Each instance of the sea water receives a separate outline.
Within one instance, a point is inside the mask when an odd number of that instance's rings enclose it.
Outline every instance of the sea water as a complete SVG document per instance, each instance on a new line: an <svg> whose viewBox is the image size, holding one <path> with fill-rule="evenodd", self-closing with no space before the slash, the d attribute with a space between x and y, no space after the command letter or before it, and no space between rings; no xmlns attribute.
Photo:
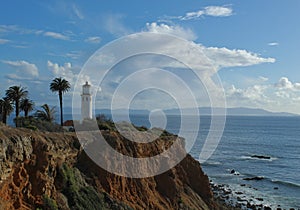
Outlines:
<svg viewBox="0 0 300 210"><path fill-rule="evenodd" d="M261 203L256 198L263 199L262 203L276 209L277 207L289 209L290 208L300 209L300 117L273 117L251 116L227 116L224 132L217 148L212 155L207 161L202 163L202 168L209 177L215 183L228 185L234 192L240 192L244 194L238 196L244 199L251 200L257 204ZM200 123L197 140L189 153L196 159L198 159L204 142L205 142L211 125L211 118L207 116L200 117ZM176 134L180 129L180 116L168 116L167 130ZM136 124L150 126L150 124L147 116L132 116L131 121ZM255 177L262 177L262 180L253 180L247 181L243 178L252 178ZM270 159L253 158L254 155L264 156ZM189 124L194 122L194 117L190 116ZM235 173L230 173L233 169ZM196 132L191 130L190 132Z"/></svg>

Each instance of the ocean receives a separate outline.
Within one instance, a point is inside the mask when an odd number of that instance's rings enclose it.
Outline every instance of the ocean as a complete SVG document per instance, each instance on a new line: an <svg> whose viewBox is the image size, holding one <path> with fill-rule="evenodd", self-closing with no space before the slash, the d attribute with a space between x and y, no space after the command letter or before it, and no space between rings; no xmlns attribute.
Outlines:
<svg viewBox="0 0 300 210"><path fill-rule="evenodd" d="M272 117L250 116L227 116L226 123L223 135L217 148L211 157L205 162L201 164L204 171L214 183L223 184L238 194L233 193L236 197L250 201L256 204L262 203L275 209L278 207L289 209L291 208L300 209L300 117ZM200 152L209 130L211 117L207 116L200 117L200 127L197 139L190 153L195 159L199 159ZM171 132L177 134L180 128L180 116L169 116L166 129ZM150 126L147 116L134 116L130 118L133 124ZM244 180L244 178L252 178L261 176L262 180ZM270 159L256 158L252 156L263 156ZM189 122L193 124L193 116ZM236 172L232 174L232 169Z"/></svg>
<svg viewBox="0 0 300 210"><path fill-rule="evenodd" d="M300 117L283 117L241 116L227 116L223 135L217 148L209 159L201 165L204 171L215 184L223 184L233 191L236 199L239 197L257 204L263 203L275 209L280 206L283 210L293 208L300 209ZM199 159L199 155L210 128L211 120L210 116L201 116L199 130L197 138L190 152L195 159ZM175 134L179 133L181 116L167 116L166 130ZM141 115L130 116L130 121L136 125L150 127L149 116ZM262 180L243 180L246 178L252 178L261 176ZM190 116L189 122L191 126L195 121L195 117ZM256 158L252 156L261 156L268 157L268 159ZM72 115L66 115L65 120L72 119ZM192 130L188 130L189 125L186 132L196 132ZM232 169L236 172L232 174Z"/></svg>

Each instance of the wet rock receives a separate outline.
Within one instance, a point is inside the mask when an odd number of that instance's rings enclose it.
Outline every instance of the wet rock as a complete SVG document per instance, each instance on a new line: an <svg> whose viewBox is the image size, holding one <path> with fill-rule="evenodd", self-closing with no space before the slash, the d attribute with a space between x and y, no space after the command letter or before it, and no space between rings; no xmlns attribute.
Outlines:
<svg viewBox="0 0 300 210"><path fill-rule="evenodd" d="M258 155L252 155L251 158L265 159L271 159L271 157L270 156Z"/></svg>
<svg viewBox="0 0 300 210"><path fill-rule="evenodd" d="M278 187L274 187L274 190L278 190L279 188Z"/></svg>
<svg viewBox="0 0 300 210"><path fill-rule="evenodd" d="M253 180L258 181L259 180L263 180L264 178L265 177L255 176L257 177L244 178L243 180L249 181Z"/></svg>
<svg viewBox="0 0 300 210"><path fill-rule="evenodd" d="M268 206L266 206L265 205L264 210L272 210L272 208Z"/></svg>
<svg viewBox="0 0 300 210"><path fill-rule="evenodd" d="M244 194L241 192L235 192L235 194L240 195Z"/></svg>
<svg viewBox="0 0 300 210"><path fill-rule="evenodd" d="M235 173L235 170L233 168L230 173L233 174Z"/></svg>
<svg viewBox="0 0 300 210"><path fill-rule="evenodd" d="M256 200L261 201L265 200L262 198L256 198Z"/></svg>
<svg viewBox="0 0 300 210"><path fill-rule="evenodd" d="M247 206L248 209L256 210L256 206L254 204L250 204L248 201Z"/></svg>

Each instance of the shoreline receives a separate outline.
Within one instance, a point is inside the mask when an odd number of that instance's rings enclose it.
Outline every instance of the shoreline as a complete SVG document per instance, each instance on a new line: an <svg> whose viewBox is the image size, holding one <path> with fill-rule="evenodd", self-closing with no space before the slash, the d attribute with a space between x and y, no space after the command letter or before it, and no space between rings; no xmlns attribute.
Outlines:
<svg viewBox="0 0 300 210"><path fill-rule="evenodd" d="M272 206L274 205L267 205L262 198L254 198L254 197L249 199L246 194L239 191L233 190L235 189L230 188L230 186L226 184L217 184L210 180L210 185L215 201L221 209L228 210L249 210L247 209L256 210L273 210L271 209L281 210L285 209L286 210L294 210L297 208L285 208L280 205Z"/></svg>

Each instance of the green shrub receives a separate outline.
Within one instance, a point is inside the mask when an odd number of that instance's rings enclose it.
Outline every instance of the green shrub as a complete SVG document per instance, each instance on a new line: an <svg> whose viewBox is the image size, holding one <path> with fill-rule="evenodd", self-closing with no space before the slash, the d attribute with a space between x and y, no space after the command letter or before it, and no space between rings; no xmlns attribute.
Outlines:
<svg viewBox="0 0 300 210"><path fill-rule="evenodd" d="M27 128L33 130L37 130L53 132L62 132L63 130L61 126L55 123L50 122L37 119L32 116L28 116L30 117L19 117L14 119L15 123L17 120L18 126L18 127L22 127Z"/></svg>
<svg viewBox="0 0 300 210"><path fill-rule="evenodd" d="M46 210L58 210L58 205L57 207L56 201L50 198L46 195L44 195L43 198L43 209Z"/></svg>
<svg viewBox="0 0 300 210"><path fill-rule="evenodd" d="M35 126L33 125L29 125L25 127L25 128L36 131L37 130L39 129Z"/></svg>
<svg viewBox="0 0 300 210"><path fill-rule="evenodd" d="M104 209L105 205L103 200L93 187L87 185L83 179L78 169L69 167L65 164L63 164L59 172L62 177L63 187L63 194L67 197L68 201L68 203L71 209L82 210L88 209L91 210Z"/></svg>

